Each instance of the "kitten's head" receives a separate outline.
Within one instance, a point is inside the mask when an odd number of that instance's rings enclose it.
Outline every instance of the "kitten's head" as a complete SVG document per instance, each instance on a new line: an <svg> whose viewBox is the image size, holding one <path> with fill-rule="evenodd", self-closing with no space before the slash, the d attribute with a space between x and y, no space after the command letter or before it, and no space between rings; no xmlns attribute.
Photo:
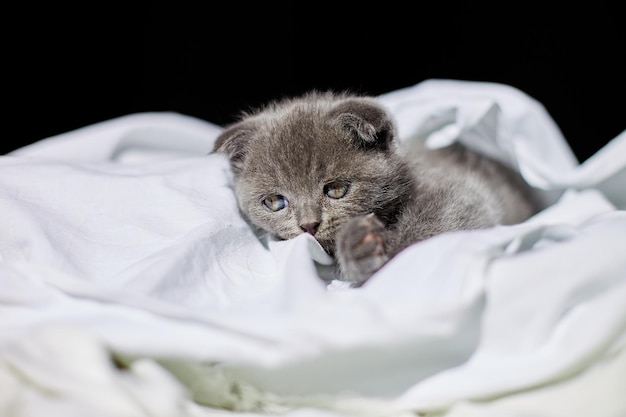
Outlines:
<svg viewBox="0 0 626 417"><path fill-rule="evenodd" d="M354 216L375 213L384 221L391 222L410 185L408 169L396 152L395 127L387 112L372 98L343 94L313 92L301 97L272 103L252 114L247 114L238 122L227 127L217 139L213 151L228 155L234 175L236 194L240 208L249 221L278 238L289 239L303 233L311 233L329 253L334 254L336 230L346 221Z"/></svg>

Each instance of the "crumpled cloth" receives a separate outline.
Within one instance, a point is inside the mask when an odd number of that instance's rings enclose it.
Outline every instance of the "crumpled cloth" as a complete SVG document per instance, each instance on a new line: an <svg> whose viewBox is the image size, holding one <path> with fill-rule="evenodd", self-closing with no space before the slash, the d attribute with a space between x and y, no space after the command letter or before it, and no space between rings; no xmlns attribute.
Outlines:
<svg viewBox="0 0 626 417"><path fill-rule="evenodd" d="M544 200L547 208L522 224L443 234L405 249L360 289L321 279L321 271L332 261L308 234L284 242L258 238L238 213L227 160L209 152L222 127L177 113L132 114L42 140L0 158L0 415L15 416L304 416L500 416L579 416L612 417L626 414L626 321L626 130L582 164L577 161L561 132L540 103L513 87L490 83L447 80L430 80L378 97L396 119L400 140L422 139L433 148L460 141L517 169Z"/></svg>

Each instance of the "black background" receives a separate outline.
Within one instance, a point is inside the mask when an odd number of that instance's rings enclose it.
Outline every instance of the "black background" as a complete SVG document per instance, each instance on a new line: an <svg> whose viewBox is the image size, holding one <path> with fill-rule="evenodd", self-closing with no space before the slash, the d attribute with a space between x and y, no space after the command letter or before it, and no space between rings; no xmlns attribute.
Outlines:
<svg viewBox="0 0 626 417"><path fill-rule="evenodd" d="M364 5L342 8L339 3L324 6L317 3L281 6L197 3L178 2L164 6L150 5L140 9L110 5L60 7L57 3L46 6L28 6L4 12L5 24L13 23L4 41L4 103L5 133L0 150L2 154L41 139L125 114L148 111L175 111L222 125L230 123L239 111L278 97L301 93L310 89L344 89L375 95L414 85L426 79L437 78L499 82L517 87L544 105L582 162L626 128L626 44L621 12L609 2L571 4L560 8L531 2L457 5L449 2Z"/></svg>

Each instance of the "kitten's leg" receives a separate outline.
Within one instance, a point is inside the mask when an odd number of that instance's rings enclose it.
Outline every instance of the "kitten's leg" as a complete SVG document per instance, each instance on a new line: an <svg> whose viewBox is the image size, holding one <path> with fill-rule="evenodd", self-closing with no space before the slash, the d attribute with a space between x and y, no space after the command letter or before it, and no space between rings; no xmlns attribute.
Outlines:
<svg viewBox="0 0 626 417"><path fill-rule="evenodd" d="M360 286L389 259L385 249L383 234L385 229L383 224L373 213L365 216L360 216L350 220L343 225L337 234L337 258L343 279L352 283L356 286Z"/></svg>

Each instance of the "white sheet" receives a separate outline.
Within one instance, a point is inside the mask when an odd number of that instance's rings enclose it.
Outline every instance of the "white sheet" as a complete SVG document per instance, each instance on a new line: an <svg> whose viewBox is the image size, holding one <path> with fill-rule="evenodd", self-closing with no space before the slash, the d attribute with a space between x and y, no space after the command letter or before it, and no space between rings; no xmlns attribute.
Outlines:
<svg viewBox="0 0 626 417"><path fill-rule="evenodd" d="M330 261L308 235L287 242L259 241L238 214L226 161L216 155L207 155L221 127L174 113L136 114L104 122L35 143L0 158L0 416L211 416L280 414L292 416L407 416L419 412L450 416L617 416L626 414L626 398L618 387L626 383L626 130L585 163L579 165L553 121L539 103L510 86L447 80L431 80L379 97L397 119L402 140L421 137L436 147L458 140L514 166L542 193L550 207L523 224L477 231L446 234L409 247L359 290L319 279L317 266ZM129 366L124 371L113 366L110 355Z"/></svg>

